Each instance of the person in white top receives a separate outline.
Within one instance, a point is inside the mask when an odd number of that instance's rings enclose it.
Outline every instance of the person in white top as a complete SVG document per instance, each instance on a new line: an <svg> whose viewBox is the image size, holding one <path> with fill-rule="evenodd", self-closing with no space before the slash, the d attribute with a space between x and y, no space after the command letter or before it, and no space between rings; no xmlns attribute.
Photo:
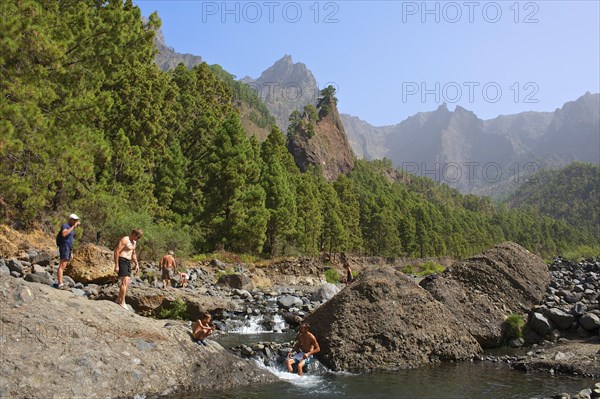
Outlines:
<svg viewBox="0 0 600 399"><path fill-rule="evenodd" d="M115 302L125 309L127 309L125 300L127 287L131 279L131 262L133 261L135 265L135 273L139 272L139 265L136 254L137 241L142 237L143 233L141 228L136 228L127 236L121 238L115 249L114 254L115 267L114 271L119 275L119 293Z"/></svg>

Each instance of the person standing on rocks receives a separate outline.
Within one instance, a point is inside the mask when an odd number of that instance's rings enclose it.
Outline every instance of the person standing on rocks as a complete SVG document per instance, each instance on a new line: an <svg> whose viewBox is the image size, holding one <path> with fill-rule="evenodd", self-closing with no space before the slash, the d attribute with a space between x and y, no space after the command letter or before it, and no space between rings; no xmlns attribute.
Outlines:
<svg viewBox="0 0 600 399"><path fill-rule="evenodd" d="M172 274L175 274L177 266L175 260L173 256L174 253L171 249L168 254L164 255L159 264L160 266L162 277L163 289L167 289L171 285L170 281L171 277L171 267L173 270Z"/></svg>
<svg viewBox="0 0 600 399"><path fill-rule="evenodd" d="M57 275L57 283L53 286L60 289L64 288L63 279L63 272L68 263L73 257L72 251L73 247L75 230L80 224L80 218L75 213L69 215L68 222L63 224L56 238L56 243L59 249L59 256L60 260Z"/></svg>
<svg viewBox="0 0 600 399"><path fill-rule="evenodd" d="M353 278L352 271L349 264L347 260L343 262L343 267L346 273L346 277L345 281L346 285L347 285L353 281Z"/></svg>
<svg viewBox="0 0 600 399"><path fill-rule="evenodd" d="M135 273L139 272L139 265L136 254L137 241L142 237L143 233L141 228L137 228L132 230L129 236L126 236L120 239L114 251L115 271L119 277L119 293L115 302L125 309L127 310L125 299L126 295L127 287L131 279L131 262L135 262Z"/></svg>
<svg viewBox="0 0 600 399"><path fill-rule="evenodd" d="M303 375L303 366L310 364L314 354L320 352L320 347L316 338L313 334L309 332L309 325L303 322L300 326L300 330L295 344L292 349L288 354L288 358L286 361L286 365L289 372L293 372L293 365L297 363L298 364L297 368L299 377ZM294 354L291 352L297 352Z"/></svg>
<svg viewBox="0 0 600 399"><path fill-rule="evenodd" d="M211 316L209 313L201 314L201 318L192 324L193 334L194 339L196 339L198 344L205 346L209 346L204 340L214 331L214 327L210 326Z"/></svg>

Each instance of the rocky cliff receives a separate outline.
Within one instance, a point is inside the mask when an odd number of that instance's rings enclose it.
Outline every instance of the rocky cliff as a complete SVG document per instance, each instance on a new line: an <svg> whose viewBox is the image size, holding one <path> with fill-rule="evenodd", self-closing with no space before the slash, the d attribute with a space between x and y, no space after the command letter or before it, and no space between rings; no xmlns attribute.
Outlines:
<svg viewBox="0 0 600 399"><path fill-rule="evenodd" d="M294 132L288 142L288 149L293 156L296 164L302 171L306 171L310 164L322 168L324 177L328 180L333 180L343 173L347 173L354 167L355 157L352 151L337 109L335 98L333 96L324 100L321 107L317 110L318 115L313 117L309 113L305 112L301 119L296 123Z"/></svg>
<svg viewBox="0 0 600 399"><path fill-rule="evenodd" d="M187 53L178 53L171 47L167 46L161 29L156 31L154 40L157 50L155 57L155 62L158 67L164 71L167 71L175 68L179 63L183 63L188 68L192 68L193 66L201 64L203 61L201 57Z"/></svg>

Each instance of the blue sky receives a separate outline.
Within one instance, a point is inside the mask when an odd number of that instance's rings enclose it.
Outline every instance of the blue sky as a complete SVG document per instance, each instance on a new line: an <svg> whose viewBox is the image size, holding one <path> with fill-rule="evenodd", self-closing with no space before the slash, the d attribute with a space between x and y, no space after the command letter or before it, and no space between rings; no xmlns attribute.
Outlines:
<svg viewBox="0 0 600 399"><path fill-rule="evenodd" d="M210 64L218 64L239 78L246 76L256 77L285 54L291 55L294 61L304 63L313 72L320 88L331 82L337 87L340 111L354 115L376 126L398 123L416 112L433 110L445 101L451 110L457 105L473 111L482 119L526 111L552 111L587 92L600 93L600 1L326 1L254 1L134 0L145 16L156 10L162 18L165 41L177 51L199 55Z"/></svg>

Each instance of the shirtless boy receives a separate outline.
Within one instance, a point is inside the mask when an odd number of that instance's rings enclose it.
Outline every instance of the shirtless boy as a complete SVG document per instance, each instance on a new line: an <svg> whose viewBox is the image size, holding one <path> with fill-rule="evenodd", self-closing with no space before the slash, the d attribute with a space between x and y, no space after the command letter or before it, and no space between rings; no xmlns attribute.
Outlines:
<svg viewBox="0 0 600 399"><path fill-rule="evenodd" d="M308 364L309 364L312 359L314 354L320 352L320 347L314 335L309 332L309 325L306 323L301 323L300 330L295 345L288 354L288 358L285 362L289 372L293 372L293 366L296 362L298 365L297 369L298 371L298 375L303 376L303 367ZM294 351L298 352L294 355L291 355Z"/></svg>
<svg viewBox="0 0 600 399"><path fill-rule="evenodd" d="M159 264L160 266L162 277L163 289L167 289L170 285L171 269L173 269L173 273L176 273L176 264L175 260L173 256L174 252L169 250L168 254L164 255Z"/></svg>
<svg viewBox="0 0 600 399"><path fill-rule="evenodd" d="M211 315L207 313L200 316L202 317L192 324L193 335L194 339L196 339L198 344L205 346L209 346L204 340L216 329L209 325L211 320Z"/></svg>

